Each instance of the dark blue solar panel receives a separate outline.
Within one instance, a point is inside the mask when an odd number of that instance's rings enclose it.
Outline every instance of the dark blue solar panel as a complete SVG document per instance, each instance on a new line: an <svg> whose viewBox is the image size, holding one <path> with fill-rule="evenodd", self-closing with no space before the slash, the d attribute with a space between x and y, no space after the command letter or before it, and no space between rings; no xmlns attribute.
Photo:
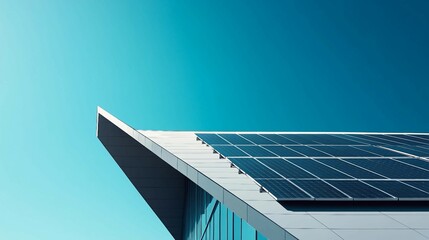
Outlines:
<svg viewBox="0 0 429 240"><path fill-rule="evenodd" d="M318 161L325 164L330 166L347 174L353 177L360 179L383 179L384 177L364 169L350 164L346 162L339 159L315 159Z"/></svg>
<svg viewBox="0 0 429 240"><path fill-rule="evenodd" d="M327 154L312 148L307 146L286 146L289 148L306 156L311 157L326 157L331 156Z"/></svg>
<svg viewBox="0 0 429 240"><path fill-rule="evenodd" d="M379 155L377 155L349 146L311 146L316 149L327 153L333 156L340 157L375 157Z"/></svg>
<svg viewBox="0 0 429 240"><path fill-rule="evenodd" d="M343 160L375 172L389 178L396 179L429 179L429 172L415 167L404 164L400 162L389 159L343 159Z"/></svg>
<svg viewBox="0 0 429 240"><path fill-rule="evenodd" d="M429 194L425 192L419 190L408 186L404 184L397 181L364 181L367 183L393 196L399 198L429 198Z"/></svg>
<svg viewBox="0 0 429 240"><path fill-rule="evenodd" d="M417 188L426 192L429 193L429 181L402 181L405 183Z"/></svg>
<svg viewBox="0 0 429 240"><path fill-rule="evenodd" d="M257 180L258 183L265 188L271 193L279 200L295 200L312 199L311 196L310 196L298 188L288 181L286 180Z"/></svg>
<svg viewBox="0 0 429 240"><path fill-rule="evenodd" d="M252 158L230 158L230 161L235 165L241 170L253 178L281 178L281 176L277 174L254 159Z"/></svg>
<svg viewBox="0 0 429 240"><path fill-rule="evenodd" d="M235 157L244 156L248 156L248 155L236 147L234 146L215 146L214 149L223 156L226 157Z"/></svg>
<svg viewBox="0 0 429 240"><path fill-rule="evenodd" d="M249 141L236 134L217 134L232 144L249 144L251 145L254 144Z"/></svg>
<svg viewBox="0 0 429 240"><path fill-rule="evenodd" d="M423 135L407 135L408 139L416 141L423 145L429 145L429 138L425 138L421 136Z"/></svg>
<svg viewBox="0 0 429 240"><path fill-rule="evenodd" d="M404 159L394 159L396 160L404 163L409 164L425 169L429 171L429 161L420 159L411 158L408 158Z"/></svg>
<svg viewBox="0 0 429 240"><path fill-rule="evenodd" d="M215 134L195 134L206 143L211 145L224 144L229 144L229 143L217 135Z"/></svg>
<svg viewBox="0 0 429 240"><path fill-rule="evenodd" d="M391 199L393 200L394 198L370 186L359 181L353 180L336 180L338 181L332 180L328 180L328 184L329 183L351 197L357 199Z"/></svg>
<svg viewBox="0 0 429 240"><path fill-rule="evenodd" d="M277 134L261 134L261 136L265 136L264 137L269 139L278 144L292 145L296 145L297 143L281 136Z"/></svg>
<svg viewBox="0 0 429 240"><path fill-rule="evenodd" d="M261 146L263 147L277 155L283 157L304 157L304 155L300 154L299 153L292 150L286 147L282 146Z"/></svg>
<svg viewBox="0 0 429 240"><path fill-rule="evenodd" d="M334 135L326 134L312 134L307 136L312 138L311 139L321 144L328 145L360 145L361 143L348 139L339 137Z"/></svg>
<svg viewBox="0 0 429 240"><path fill-rule="evenodd" d="M404 144L399 141L390 139L385 136L381 134L371 134L373 135L367 134L369 135L365 135L365 137L372 139L380 143L385 144L401 145Z"/></svg>
<svg viewBox="0 0 429 240"><path fill-rule="evenodd" d="M378 147L372 146L355 146L355 148L361 149L366 151L371 152L380 156L387 157L404 157L404 155L396 152ZM365 156L361 156L359 157L363 157Z"/></svg>
<svg viewBox="0 0 429 240"><path fill-rule="evenodd" d="M368 135L358 134L351 134L353 135L348 135L352 137L358 141L367 142L368 144L377 145L390 145L395 144L394 142L387 140L381 139L375 136L373 137Z"/></svg>
<svg viewBox="0 0 429 240"><path fill-rule="evenodd" d="M320 144L320 143L310 138L312 137L306 134L280 134L281 136L291 140L297 143L306 145L307 144Z"/></svg>
<svg viewBox="0 0 429 240"><path fill-rule="evenodd" d="M259 161L274 170L281 175L286 178L316 178L316 177L298 167L283 159L275 158L258 158Z"/></svg>
<svg viewBox="0 0 429 240"><path fill-rule="evenodd" d="M424 139L429 140L429 133L427 134L412 134L409 136L415 137L420 139Z"/></svg>
<svg viewBox="0 0 429 240"><path fill-rule="evenodd" d="M383 135L383 138L389 140L400 143L402 145L419 145L419 143L415 141L409 139L404 135L394 135L396 136L388 135Z"/></svg>
<svg viewBox="0 0 429 240"><path fill-rule="evenodd" d="M359 142L359 144L368 144L366 145L376 144L376 142L375 141L362 138L359 138L360 134L338 134L334 135L336 136L347 139L354 141Z"/></svg>
<svg viewBox="0 0 429 240"><path fill-rule="evenodd" d="M241 136L252 142L256 144L275 144L274 142L257 134L242 134L239 136Z"/></svg>
<svg viewBox="0 0 429 240"><path fill-rule="evenodd" d="M242 171L257 181L272 194L281 200L347 200L351 197L355 200L428 200L429 166L429 161L418 158L407 157L403 152L421 157L429 157L429 135L375 134L275 134L271 133L261 134L213 134L201 133L196 135L212 147L223 156L226 157Z"/></svg>
<svg viewBox="0 0 429 240"><path fill-rule="evenodd" d="M287 160L296 165L317 176L324 179L347 179L352 178L334 169L324 165L314 160L310 159L293 159L289 158Z"/></svg>
<svg viewBox="0 0 429 240"><path fill-rule="evenodd" d="M426 149L422 147L416 146L395 146L389 145L391 146L385 146L388 148L413 155L424 157L428 157L429 155L429 149Z"/></svg>
<svg viewBox="0 0 429 240"><path fill-rule="evenodd" d="M259 146L236 146L239 148L250 155L250 156L257 157L272 157L276 156L274 154Z"/></svg>
<svg viewBox="0 0 429 240"><path fill-rule="evenodd" d="M333 187L326 183L320 180L291 180L292 182L315 198L320 199L348 199L349 197L345 195Z"/></svg>

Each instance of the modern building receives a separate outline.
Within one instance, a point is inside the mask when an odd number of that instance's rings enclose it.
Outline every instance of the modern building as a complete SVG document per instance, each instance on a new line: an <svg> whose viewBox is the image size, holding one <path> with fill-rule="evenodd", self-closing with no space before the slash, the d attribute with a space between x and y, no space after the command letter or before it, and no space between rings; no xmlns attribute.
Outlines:
<svg viewBox="0 0 429 240"><path fill-rule="evenodd" d="M119 166L175 239L323 239L329 240L344 239L350 240L373 239L407 240L429 239L429 135L416 133L313 133L273 132L191 132L169 131L143 131L134 129L102 109L98 107L97 118L97 136Z"/></svg>

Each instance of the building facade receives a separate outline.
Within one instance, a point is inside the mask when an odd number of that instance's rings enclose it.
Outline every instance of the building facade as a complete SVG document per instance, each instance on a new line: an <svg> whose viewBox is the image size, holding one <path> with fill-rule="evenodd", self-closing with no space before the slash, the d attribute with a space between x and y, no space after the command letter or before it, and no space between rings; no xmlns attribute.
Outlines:
<svg viewBox="0 0 429 240"><path fill-rule="evenodd" d="M175 239L366 239L429 239L429 147L429 138L427 134L301 133L214 133L159 131L138 131L129 126L99 107L97 117L97 136L129 179Z"/></svg>

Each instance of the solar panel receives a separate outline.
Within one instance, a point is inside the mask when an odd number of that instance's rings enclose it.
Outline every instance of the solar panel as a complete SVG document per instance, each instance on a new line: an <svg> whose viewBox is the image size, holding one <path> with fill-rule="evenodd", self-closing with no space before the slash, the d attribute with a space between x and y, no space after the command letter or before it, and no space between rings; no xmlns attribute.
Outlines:
<svg viewBox="0 0 429 240"><path fill-rule="evenodd" d="M277 156L267 150L259 146L238 146L241 150L245 152L251 156L258 157L272 157Z"/></svg>
<svg viewBox="0 0 429 240"><path fill-rule="evenodd" d="M332 168L324 165L312 159L287 159L287 160L296 165L307 171L320 178L325 179L347 179L352 178L349 176L344 174L339 171Z"/></svg>
<svg viewBox="0 0 429 240"><path fill-rule="evenodd" d="M413 158L407 158L405 159L396 159L394 160L399 161L403 163L412 165L426 170L429 171L429 161L422 160Z"/></svg>
<svg viewBox="0 0 429 240"><path fill-rule="evenodd" d="M257 134L245 134L243 135L239 135L241 136L252 142L256 144L274 144L276 143L272 141Z"/></svg>
<svg viewBox="0 0 429 240"><path fill-rule="evenodd" d="M325 164L329 166L345 173L355 178L360 179L385 179L385 177L357 166L348 163L339 159L316 159L319 163Z"/></svg>
<svg viewBox="0 0 429 240"><path fill-rule="evenodd" d="M340 157L374 157L378 156L378 155L350 146L313 146L313 148L329 154L330 155Z"/></svg>
<svg viewBox="0 0 429 240"><path fill-rule="evenodd" d="M389 201L393 200L408 201L429 201L429 135L409 134L296 134L274 133L249 134L245 133L234 134L196 133L197 137L207 144L222 156L227 158L242 172L252 178L278 200L285 201L300 200L345 201L349 200L360 201Z"/></svg>
<svg viewBox="0 0 429 240"><path fill-rule="evenodd" d="M241 150L234 146L216 146L215 150L223 156L226 157L232 157L245 156L249 156Z"/></svg>
<svg viewBox="0 0 429 240"><path fill-rule="evenodd" d="M281 176L270 169L266 167L259 162L252 158L230 158L230 161L241 170L252 177L253 178L281 178Z"/></svg>
<svg viewBox="0 0 429 240"><path fill-rule="evenodd" d="M347 159L343 160L353 164L359 166L377 173L392 179L429 179L429 171L427 171L396 161L392 159Z"/></svg>
<svg viewBox="0 0 429 240"><path fill-rule="evenodd" d="M204 143L205 142L208 144L212 145L225 144L230 144L227 141L215 134L200 134L197 136L201 139L204 139Z"/></svg>
<svg viewBox="0 0 429 240"><path fill-rule="evenodd" d="M294 145L298 144L298 143L291 140L283 137L277 134L261 134L261 136L262 136L269 139L274 142L278 144Z"/></svg>
<svg viewBox="0 0 429 240"><path fill-rule="evenodd" d="M252 145L253 144L249 141L236 134L220 134L218 135L227 141L232 144L248 144ZM203 137L202 139L204 139Z"/></svg>
<svg viewBox="0 0 429 240"><path fill-rule="evenodd" d="M385 147L395 150L406 153L417 156L428 157L429 155L429 149L421 148L423 147L413 146L392 146L390 145Z"/></svg>
<svg viewBox="0 0 429 240"><path fill-rule="evenodd" d="M403 183L410 185L421 190L427 192L425 193L429 193L429 181L403 181Z"/></svg>
<svg viewBox="0 0 429 240"><path fill-rule="evenodd" d="M313 200L314 198L309 195L302 190L297 187L287 180L257 180L260 184L277 198L277 200Z"/></svg>
<svg viewBox="0 0 429 240"><path fill-rule="evenodd" d="M299 144L321 144L310 137L312 136L309 135L303 134L279 134L283 137L293 141Z"/></svg>
<svg viewBox="0 0 429 240"><path fill-rule="evenodd" d="M398 181L364 181L367 183L389 194L399 198L428 198L429 200L429 194L420 190L417 189L404 184Z"/></svg>
<svg viewBox="0 0 429 240"><path fill-rule="evenodd" d="M310 157L327 157L331 155L328 155L328 154L313 148L308 146L288 146L288 148L301 154Z"/></svg>
<svg viewBox="0 0 429 240"><path fill-rule="evenodd" d="M355 199L360 199L364 200L373 199L381 199L392 200L395 199L391 196L385 193L360 181L352 180L346 181L348 180L339 180L337 181L331 180L327 182L329 183L343 192Z"/></svg>
<svg viewBox="0 0 429 240"><path fill-rule="evenodd" d="M258 161L274 170L285 178L315 178L315 176L299 167L283 159L275 158L257 158Z"/></svg>
<svg viewBox="0 0 429 240"><path fill-rule="evenodd" d="M265 146L265 145L261 147L263 147L268 150L272 152L278 156L287 157L303 157L305 156L284 146Z"/></svg>
<svg viewBox="0 0 429 240"><path fill-rule="evenodd" d="M313 197L320 200L325 199L329 199L327 200L334 199L345 199L343 200L352 199L335 188L325 182L321 180L291 180L292 182L305 191Z"/></svg>

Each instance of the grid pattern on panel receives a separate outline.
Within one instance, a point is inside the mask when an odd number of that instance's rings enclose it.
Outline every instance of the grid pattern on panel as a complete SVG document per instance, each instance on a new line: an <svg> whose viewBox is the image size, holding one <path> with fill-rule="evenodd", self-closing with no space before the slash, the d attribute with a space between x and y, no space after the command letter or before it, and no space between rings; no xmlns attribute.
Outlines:
<svg viewBox="0 0 429 240"><path fill-rule="evenodd" d="M429 134L296 134L274 133L196 133L197 139L211 147L220 157L229 159L232 165L253 179L260 185L262 190L267 191L278 200L292 200L307 201L311 200L336 201L393 201L429 201Z"/></svg>

